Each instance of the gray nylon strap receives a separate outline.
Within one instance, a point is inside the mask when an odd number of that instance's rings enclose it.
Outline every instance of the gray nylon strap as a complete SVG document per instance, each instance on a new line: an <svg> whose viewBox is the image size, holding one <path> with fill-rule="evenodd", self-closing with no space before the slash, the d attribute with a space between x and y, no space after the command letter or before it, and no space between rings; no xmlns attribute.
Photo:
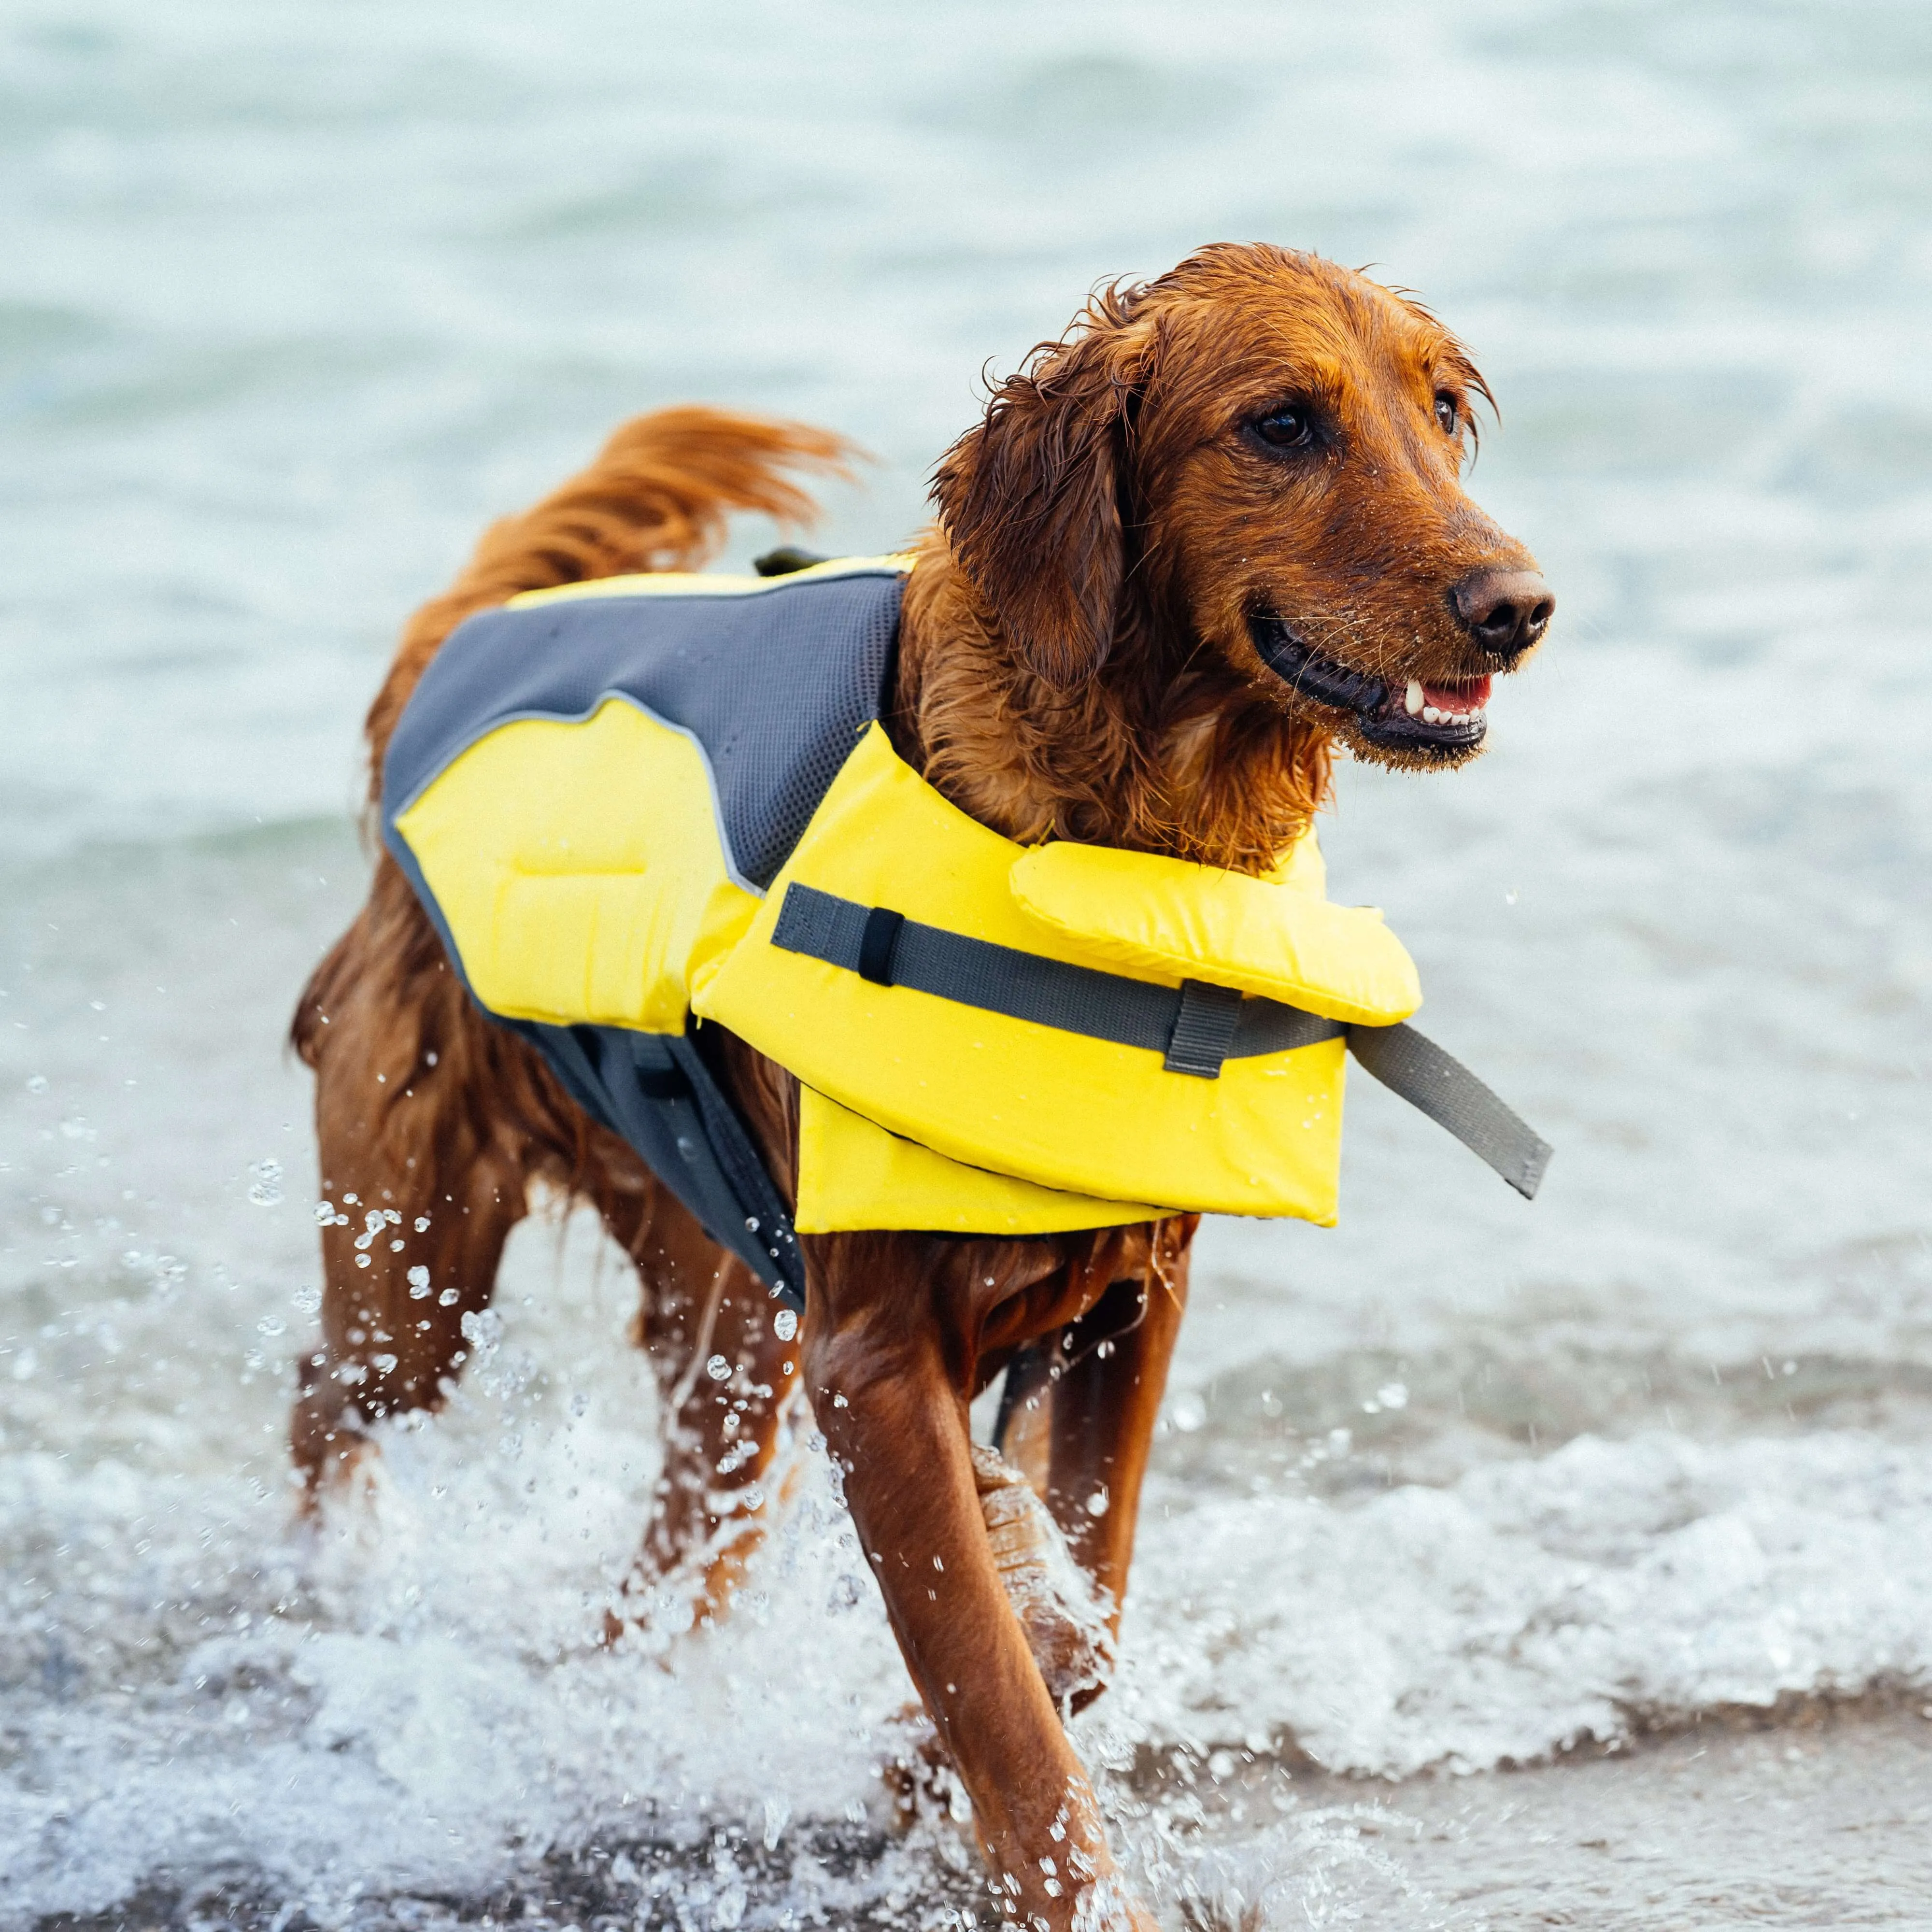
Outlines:
<svg viewBox="0 0 1932 1932"><path fill-rule="evenodd" d="M1213 1078L1225 1060L1279 1053L1346 1034L1349 1048L1376 1078L1445 1128L1527 1198L1534 1197L1552 1150L1462 1064L1408 1026L1345 1026L1285 1004L1194 980L1174 990L981 940L906 918L897 926L890 947L890 980L880 980L880 931L874 909L795 882L789 885L771 937L774 945L876 980L1016 1018L1161 1054L1168 1071Z"/></svg>
<svg viewBox="0 0 1932 1932"><path fill-rule="evenodd" d="M891 982L1006 1016L1167 1054L1175 1027L1180 997L1174 991L1096 970L1052 960L907 919L898 928L891 956ZM794 882L790 885L771 937L773 945L859 973L871 908Z"/></svg>
<svg viewBox="0 0 1932 1932"><path fill-rule="evenodd" d="M1402 1024L1388 1027L1352 1026L1348 1029L1349 1048L1368 1072L1460 1140L1526 1198L1534 1199L1553 1149L1464 1066L1412 1027Z"/></svg>

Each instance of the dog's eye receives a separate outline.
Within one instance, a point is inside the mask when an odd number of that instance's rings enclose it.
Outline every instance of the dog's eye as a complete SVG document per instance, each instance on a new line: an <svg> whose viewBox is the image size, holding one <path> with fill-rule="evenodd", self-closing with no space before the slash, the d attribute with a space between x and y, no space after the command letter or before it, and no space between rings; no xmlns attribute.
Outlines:
<svg viewBox="0 0 1932 1932"><path fill-rule="evenodd" d="M1454 436L1458 434L1460 421L1460 413L1456 398L1447 392L1437 393L1434 398L1434 410L1438 424L1446 434Z"/></svg>
<svg viewBox="0 0 1932 1932"><path fill-rule="evenodd" d="M1271 410L1254 422L1254 432L1270 447L1284 449L1305 448L1314 440L1314 426L1308 411L1298 405L1286 405Z"/></svg>

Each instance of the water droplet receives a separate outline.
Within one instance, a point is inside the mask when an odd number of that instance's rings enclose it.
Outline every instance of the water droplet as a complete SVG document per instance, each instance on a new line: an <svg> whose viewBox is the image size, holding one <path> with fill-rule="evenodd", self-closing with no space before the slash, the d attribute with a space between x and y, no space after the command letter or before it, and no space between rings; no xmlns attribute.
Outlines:
<svg viewBox="0 0 1932 1932"><path fill-rule="evenodd" d="M1398 1411L1406 1408L1409 1398L1409 1393L1405 1384L1397 1382L1384 1384L1377 1390L1376 1400L1383 1409Z"/></svg>
<svg viewBox="0 0 1932 1932"><path fill-rule="evenodd" d="M481 1352L494 1348L500 1342L504 1328L502 1316L494 1310L466 1312L461 1318L460 1332Z"/></svg>
<svg viewBox="0 0 1932 1932"><path fill-rule="evenodd" d="M324 1226L332 1225L335 1218L335 1210L332 1203L325 1199L316 1203L314 1210L314 1217L317 1225Z"/></svg>
<svg viewBox="0 0 1932 1932"><path fill-rule="evenodd" d="M707 1376L714 1381L722 1382L729 1379L732 1372L732 1365L722 1354L714 1354L707 1359L705 1366Z"/></svg>
<svg viewBox="0 0 1932 1932"><path fill-rule="evenodd" d="M416 1217L413 1223L414 1231L418 1233L426 1232L431 1225L430 1217L425 1215Z"/></svg>
<svg viewBox="0 0 1932 1932"><path fill-rule="evenodd" d="M1178 1395L1171 1404L1170 1417L1174 1428L1184 1433L1195 1432L1203 1426L1207 1418L1206 1405L1198 1394L1190 1391Z"/></svg>
<svg viewBox="0 0 1932 1932"><path fill-rule="evenodd" d="M454 1306L459 1299L458 1292L452 1288L446 1288L440 1293L437 1298L439 1306L446 1307Z"/></svg>
<svg viewBox="0 0 1932 1932"><path fill-rule="evenodd" d="M745 1225L748 1231L754 1233L758 1232L760 1225L758 1217L753 1216L746 1217Z"/></svg>
<svg viewBox="0 0 1932 1932"><path fill-rule="evenodd" d="M358 1254L356 1257L356 1264L361 1268L368 1268L371 1264L370 1257L364 1252Z"/></svg>
<svg viewBox="0 0 1932 1932"><path fill-rule="evenodd" d="M418 1265L409 1269L406 1277L409 1284L410 1298L419 1300L427 1298L430 1292L430 1281L429 1271L426 1266Z"/></svg>
<svg viewBox="0 0 1932 1932"><path fill-rule="evenodd" d="M764 1801L764 1818L763 1843L766 1851L776 1850L790 1816L790 1807L783 1800L767 1797Z"/></svg>
<svg viewBox="0 0 1932 1932"><path fill-rule="evenodd" d="M797 1332L799 1324L796 1313L790 1308L784 1308L776 1312L773 1319L774 1332L779 1340L788 1342L794 1339Z"/></svg>
<svg viewBox="0 0 1932 1932"><path fill-rule="evenodd" d="M282 1184L283 1169L280 1161L272 1157L265 1157L251 1164L249 1171L252 1182L248 1196L252 1204L262 1207L271 1207L279 1204L285 1197Z"/></svg>

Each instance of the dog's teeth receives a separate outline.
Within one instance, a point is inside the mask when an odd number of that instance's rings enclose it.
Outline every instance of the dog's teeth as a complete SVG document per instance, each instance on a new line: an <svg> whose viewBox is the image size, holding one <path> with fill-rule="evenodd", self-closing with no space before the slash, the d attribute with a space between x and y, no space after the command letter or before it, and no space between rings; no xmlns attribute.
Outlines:
<svg viewBox="0 0 1932 1932"><path fill-rule="evenodd" d="M1407 682L1405 699L1405 706L1407 714L1412 717L1419 716L1424 710L1424 697L1423 685L1418 681L1412 680Z"/></svg>
<svg viewBox="0 0 1932 1932"><path fill-rule="evenodd" d="M1424 722L1432 724L1441 723L1443 720L1443 716L1436 706L1424 705L1420 715Z"/></svg>

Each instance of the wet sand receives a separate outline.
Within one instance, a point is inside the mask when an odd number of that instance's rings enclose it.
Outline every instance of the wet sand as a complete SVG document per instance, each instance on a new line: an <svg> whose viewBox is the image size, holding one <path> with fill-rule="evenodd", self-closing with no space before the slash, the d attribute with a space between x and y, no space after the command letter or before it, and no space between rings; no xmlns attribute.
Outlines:
<svg viewBox="0 0 1932 1932"><path fill-rule="evenodd" d="M1384 1889L1382 1911L1358 1923L1461 1928L1712 1928L1736 1926L1932 1925L1932 1724L1915 1703L1841 1714L1814 1704L1762 1729L1718 1719L1620 1754L1473 1776L1430 1778L1382 1786L1310 1772L1250 1774L1250 1799L1279 1808L1333 1876L1333 1924ZM1325 1922L1306 1872L1266 1871L1274 1860L1232 1844L1210 1872L1222 1881L1222 1922L1241 1923L1225 1894L1228 1886L1264 1911L1263 1925Z"/></svg>

